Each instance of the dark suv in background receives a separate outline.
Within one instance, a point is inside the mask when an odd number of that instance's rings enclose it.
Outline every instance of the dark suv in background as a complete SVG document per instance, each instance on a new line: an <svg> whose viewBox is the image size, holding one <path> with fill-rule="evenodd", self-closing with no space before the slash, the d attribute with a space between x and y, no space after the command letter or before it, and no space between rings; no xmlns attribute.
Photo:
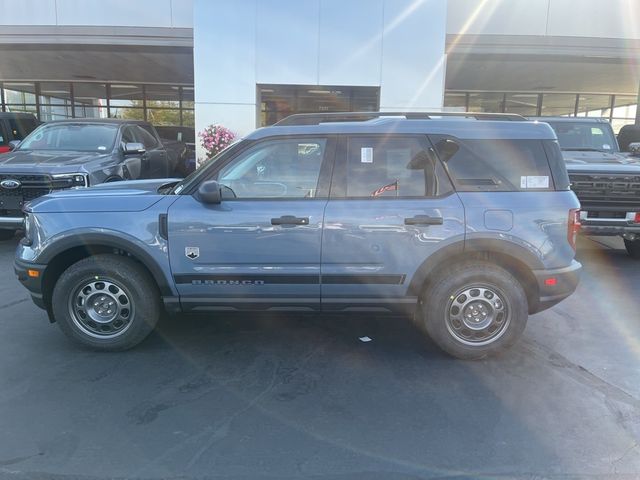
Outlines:
<svg viewBox="0 0 640 480"><path fill-rule="evenodd" d="M40 124L33 114L26 113L0 112L0 154L9 152L21 141L29 134Z"/></svg>
<svg viewBox="0 0 640 480"><path fill-rule="evenodd" d="M640 259L640 158L621 151L610 123L605 119L583 117L540 117L536 120L548 123L556 133L571 182L571 187L581 202L581 232L588 235L603 236L622 236L625 246L631 258Z"/></svg>
<svg viewBox="0 0 640 480"><path fill-rule="evenodd" d="M90 186L102 183L128 179L165 178L171 173L167 153L153 126L147 122L124 120L76 119L50 122L40 126L29 135L12 151L0 156L0 239L12 238L16 230L21 228L23 223L22 209L26 202L55 191Z"/></svg>

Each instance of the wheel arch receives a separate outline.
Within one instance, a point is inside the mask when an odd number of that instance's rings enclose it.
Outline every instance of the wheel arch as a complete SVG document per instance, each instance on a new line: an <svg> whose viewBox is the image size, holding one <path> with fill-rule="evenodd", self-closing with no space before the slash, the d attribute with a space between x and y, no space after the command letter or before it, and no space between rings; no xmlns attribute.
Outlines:
<svg viewBox="0 0 640 480"><path fill-rule="evenodd" d="M52 243L38 255L37 262L46 265L43 275L42 283L43 287L43 299L49 311L51 300L51 295L56 281L67 268L81 259L94 255L107 253L125 256L135 261L145 268L157 285L162 296L173 296L174 293L166 276L156 259L144 249L144 246L138 245L135 240L124 238L119 234L86 232L71 234Z"/></svg>
<svg viewBox="0 0 640 480"><path fill-rule="evenodd" d="M428 287L429 281L453 265L475 260L487 261L502 267L514 276L521 284L527 297L529 313L535 313L539 302L539 288L535 277L532 271L545 268L541 261L523 247L509 242L495 240L479 239L465 242L461 241L447 246L430 257L422 263L412 278L409 287L408 295L420 297L424 289Z"/></svg>

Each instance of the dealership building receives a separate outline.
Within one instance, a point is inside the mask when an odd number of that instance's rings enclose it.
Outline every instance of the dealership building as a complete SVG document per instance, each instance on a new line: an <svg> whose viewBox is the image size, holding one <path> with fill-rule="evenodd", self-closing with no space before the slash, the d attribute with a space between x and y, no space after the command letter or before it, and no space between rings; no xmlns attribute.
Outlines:
<svg viewBox="0 0 640 480"><path fill-rule="evenodd" d="M142 118L157 124L195 126L198 131L215 122L243 134L293 113L374 110L389 111L434 111L441 110L514 113L530 116L593 116L609 118L617 131L624 124L637 122L640 87L640 0L110 0L0 0L0 101L2 111L32 112L43 121L79 117Z"/></svg>

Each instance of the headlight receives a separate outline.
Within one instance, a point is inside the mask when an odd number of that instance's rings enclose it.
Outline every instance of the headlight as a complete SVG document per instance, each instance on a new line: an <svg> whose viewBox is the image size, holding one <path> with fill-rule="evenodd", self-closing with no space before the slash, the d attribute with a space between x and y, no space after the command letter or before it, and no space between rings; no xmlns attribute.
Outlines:
<svg viewBox="0 0 640 480"><path fill-rule="evenodd" d="M24 222L24 235L23 244L28 245L32 245L33 243L32 232L33 234L33 218L32 214L25 213Z"/></svg>
<svg viewBox="0 0 640 480"><path fill-rule="evenodd" d="M87 187L89 186L89 180L87 174L60 174L51 176L53 180L52 187L54 190L59 189Z"/></svg>

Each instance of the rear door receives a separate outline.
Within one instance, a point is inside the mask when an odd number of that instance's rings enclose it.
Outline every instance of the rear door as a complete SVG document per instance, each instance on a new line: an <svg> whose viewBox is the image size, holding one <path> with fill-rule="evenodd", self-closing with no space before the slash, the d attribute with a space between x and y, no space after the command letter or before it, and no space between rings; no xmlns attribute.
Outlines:
<svg viewBox="0 0 640 480"><path fill-rule="evenodd" d="M322 309L347 311L370 310L393 310L416 304L415 292L409 292L409 284L420 265L439 249L456 242L461 251L464 237L464 211L460 200L454 192L442 165L438 162L425 135L353 136L344 138L338 149L330 198L325 213L322 249Z"/></svg>
<svg viewBox="0 0 640 480"><path fill-rule="evenodd" d="M171 267L184 309L245 309L318 310L320 306L320 260L323 213L327 202L328 182L333 160L334 140L330 137L319 136L301 137L295 136L260 141L239 152L229 163L225 162L210 176L226 187L225 197L219 205L206 205L197 200L197 195L182 195L169 209L168 223Z"/></svg>

